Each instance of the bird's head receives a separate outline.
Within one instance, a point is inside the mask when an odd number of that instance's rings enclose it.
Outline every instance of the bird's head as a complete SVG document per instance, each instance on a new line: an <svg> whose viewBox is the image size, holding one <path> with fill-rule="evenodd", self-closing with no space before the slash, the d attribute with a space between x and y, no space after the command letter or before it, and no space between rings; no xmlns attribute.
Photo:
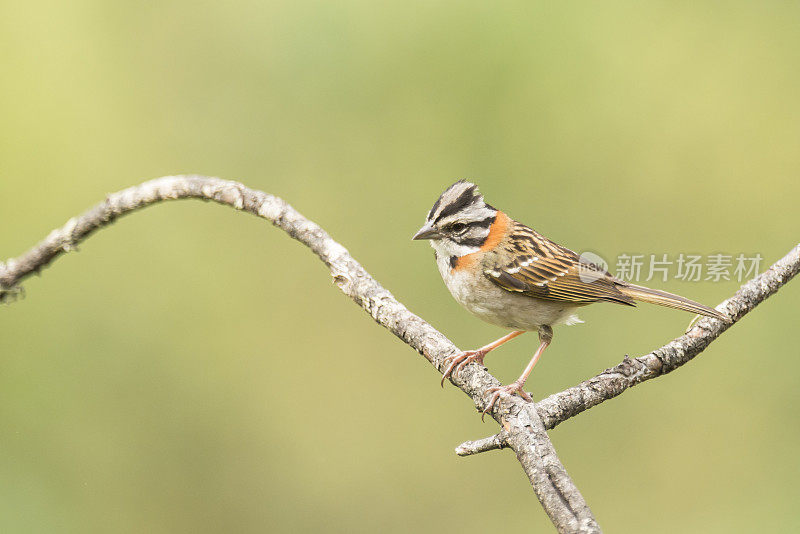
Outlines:
<svg viewBox="0 0 800 534"><path fill-rule="evenodd" d="M425 224L413 237L414 240L430 239L432 246L439 255L460 257L478 251L488 238L491 226L494 222L498 211L490 205L486 204L476 185L461 179L446 189L434 204L427 216Z"/></svg>

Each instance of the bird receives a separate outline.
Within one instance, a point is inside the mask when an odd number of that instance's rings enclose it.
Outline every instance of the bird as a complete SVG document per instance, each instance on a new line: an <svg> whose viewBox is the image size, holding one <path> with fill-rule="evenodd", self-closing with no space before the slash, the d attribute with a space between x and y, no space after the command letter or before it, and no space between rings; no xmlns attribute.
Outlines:
<svg viewBox="0 0 800 534"><path fill-rule="evenodd" d="M575 313L579 308L597 302L607 302L634 307L637 302L646 302L727 321L727 317L717 310L675 294L634 284L616 277L598 265L587 260L485 202L475 183L460 179L446 189L435 202L427 215L425 223L413 236L412 240L428 240L434 250L437 266L447 288L456 301L478 318L512 332L476 350L465 351L446 358L441 384L472 362L482 365L487 353L530 330L538 333L539 346L519 378L510 384L488 389L491 396L481 416L491 411L501 394L517 395L532 403L530 395L523 390L524 384L545 350L552 343L554 326L582 323Z"/></svg>

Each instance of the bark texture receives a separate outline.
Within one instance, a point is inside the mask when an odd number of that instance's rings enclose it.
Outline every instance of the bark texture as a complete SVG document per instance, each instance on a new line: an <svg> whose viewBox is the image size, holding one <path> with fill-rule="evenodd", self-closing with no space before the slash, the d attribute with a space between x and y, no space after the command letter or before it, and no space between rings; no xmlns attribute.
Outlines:
<svg viewBox="0 0 800 534"><path fill-rule="evenodd" d="M507 446L514 451L544 509L559 532L580 533L601 532L588 506L558 458L546 430L583 411L620 394L633 385L672 371L698 354L732 324L776 291L800 270L800 249L799 245L765 273L744 285L736 294L716 308L730 316L733 322L727 323L714 319L703 319L687 333L652 353L632 359L626 357L623 362L578 385L536 403L529 403L517 396L501 395L491 415L502 427L500 435L460 446L457 453L466 455ZM310 248L329 268L334 283L375 320L425 357L440 373L444 371L444 358L460 351L451 341L399 302L318 225L307 219L279 197L245 187L241 183L202 176L170 176L146 182L110 195L101 203L52 232L29 252L0 264L0 301L12 300L21 291L19 283L70 250L97 230L108 225L123 215L162 201L192 198L217 202L264 218ZM471 364L450 381L471 398L477 410L482 410L489 399L487 389L501 384L484 367Z"/></svg>

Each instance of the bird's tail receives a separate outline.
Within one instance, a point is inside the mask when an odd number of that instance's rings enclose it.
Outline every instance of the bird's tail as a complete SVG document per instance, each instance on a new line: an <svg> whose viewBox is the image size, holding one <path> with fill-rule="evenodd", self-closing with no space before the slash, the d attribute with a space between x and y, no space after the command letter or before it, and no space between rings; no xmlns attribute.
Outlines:
<svg viewBox="0 0 800 534"><path fill-rule="evenodd" d="M632 284L618 285L618 289L624 294L638 301L646 302L716 318L724 321L728 320L726 316L719 312L711 308L699 303L674 294L666 292Z"/></svg>

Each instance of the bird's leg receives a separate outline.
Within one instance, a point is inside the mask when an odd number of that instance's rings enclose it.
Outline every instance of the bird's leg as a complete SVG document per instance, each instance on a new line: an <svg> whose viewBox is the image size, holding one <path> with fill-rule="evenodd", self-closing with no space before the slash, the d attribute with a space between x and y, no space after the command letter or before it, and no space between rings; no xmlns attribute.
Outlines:
<svg viewBox="0 0 800 534"><path fill-rule="evenodd" d="M544 325L539 328L539 334L540 344L534 355L520 377L515 381L508 385L504 386L489 388L486 393L492 393L491 399L482 413L482 421L486 413L490 412L500 395L504 393L511 394L517 393L528 402L532 402L532 398L523 389L524 384L532 371L535 365L547 347L552 342L553 333L551 327Z"/></svg>
<svg viewBox="0 0 800 534"><path fill-rule="evenodd" d="M486 354L510 340L526 332L524 331L515 331L497 340L474 351L467 351L445 358L445 362L450 362L448 366L445 370L441 381L442 388L445 380L455 373L459 373L464 366L472 362L478 362L483 365L483 360Z"/></svg>

